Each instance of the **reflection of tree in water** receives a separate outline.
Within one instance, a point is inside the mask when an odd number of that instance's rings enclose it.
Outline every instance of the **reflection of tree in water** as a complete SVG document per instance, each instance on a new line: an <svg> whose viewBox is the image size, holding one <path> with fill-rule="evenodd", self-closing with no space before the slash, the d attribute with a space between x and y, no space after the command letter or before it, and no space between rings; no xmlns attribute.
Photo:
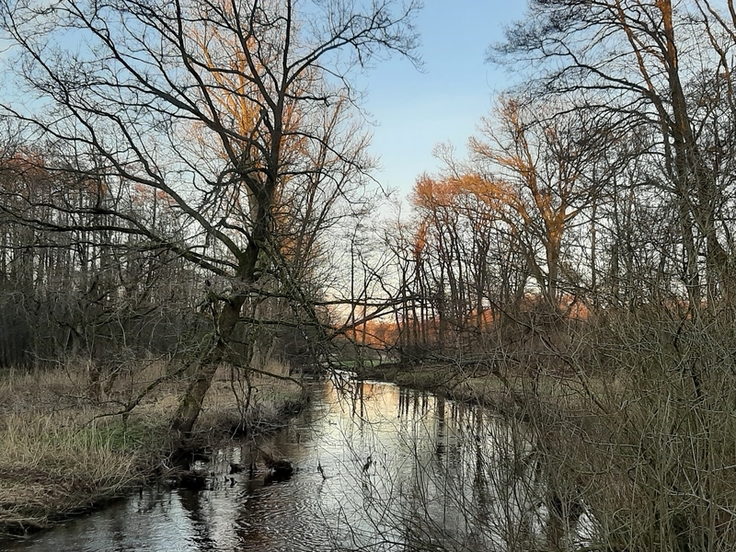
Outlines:
<svg viewBox="0 0 736 552"><path fill-rule="evenodd" d="M545 432L525 419L501 418L487 410L424 393L376 383L348 381L324 382L325 400L306 412L300 425L260 442L259 446L294 461L301 468L292 481L267 484L261 472L251 479L244 471L227 502L212 506L206 492L187 505L194 526L211 526L196 537L203 551L225 542L218 528L229 522L238 550L304 550L386 552L436 551L440 552L562 550L568 549L580 514L579 501L546 459L554 446L550 431ZM245 448L236 460L247 463ZM230 507L231 520L221 514Z"/></svg>
<svg viewBox="0 0 736 552"><path fill-rule="evenodd" d="M481 408L459 404L416 391L392 388L395 398L393 414L383 412L385 423L391 423L392 433L374 442L373 457L385 460L352 475L362 498L359 508L365 518L349 530L349 539L335 542L335 549L472 551L481 550L524 551L541 547L564 550L564 545L574 534L582 511L578 502L556 482L553 469L545 465L545 449L537 439L537 432L520 421L500 418ZM352 410L370 417L372 405L363 405ZM346 520L359 518L357 512L345 516ZM352 442L349 446L360 447L359 443ZM383 400L384 406L392 401Z"/></svg>
<svg viewBox="0 0 736 552"><path fill-rule="evenodd" d="M202 467L209 475L206 489L197 494L179 490L163 494L163 502L141 498L129 506L110 534L108 521L98 550L168 549L207 551L211 550L315 552L404 552L425 551L440 552L566 550L570 547L580 507L575 480L554 463L563 452L554 424L494 416L487 410L388 385L356 382L338 389L326 380L313 383L322 392L296 422L281 433L214 452L211 463ZM252 475L247 468L259 447L299 467L290 480L267 484L263 462ZM230 474L232 463L243 468Z"/></svg>
<svg viewBox="0 0 736 552"><path fill-rule="evenodd" d="M192 539L197 545L199 550L215 550L217 546L217 539L212 537L210 533L211 529L211 525L208 521L207 516L203 514L203 506L202 502L206 501L204 492L187 489L180 489L178 492L182 507L191 523L191 528L193 535Z"/></svg>

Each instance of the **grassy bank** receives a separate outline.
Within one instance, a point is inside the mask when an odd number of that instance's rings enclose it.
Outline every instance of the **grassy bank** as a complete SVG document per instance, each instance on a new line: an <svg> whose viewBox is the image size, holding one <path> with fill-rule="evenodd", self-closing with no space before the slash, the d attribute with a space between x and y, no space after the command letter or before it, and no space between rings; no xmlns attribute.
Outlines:
<svg viewBox="0 0 736 552"><path fill-rule="evenodd" d="M500 413L508 412L517 402L521 401L535 388L547 389L551 398L553 389L564 379L569 386L571 379L565 375L537 373L532 375L527 371L520 371L513 368L506 368L500 371L491 367L488 363L481 360L470 363L445 360L413 363L387 363L359 368L355 371L360 379L390 382L400 386L430 392L450 399L473 404L480 404Z"/></svg>
<svg viewBox="0 0 736 552"><path fill-rule="evenodd" d="M71 364L65 367L43 371L7 371L0 376L0 535L8 536L47 527L74 514L98 507L157 477L167 477L175 467L172 457L180 444L173 441L168 431L168 422L177 407L177 396L186 383L183 379L164 382L144 397L127 416L115 415L149 383L161 377L170 367L153 362L136 371L118 375L102 395L97 385L90 385L90 371L82 365ZM257 391L252 394L247 415L243 421L244 391L228 370L222 368L207 398L190 446L216 445L232 437L234 431L245 423L249 431L268 431L280 427L304 398L298 385L287 381L262 378L251 380Z"/></svg>
<svg viewBox="0 0 736 552"><path fill-rule="evenodd" d="M736 329L733 311L703 313L696 319L663 308L610 314L544 337L545 349L533 354L520 342L477 354L478 362L454 361L407 366L385 365L364 370L362 377L382 379L490 406L526 443L521 455L510 449L506 459L519 464L512 469L516 485L527 485L537 504L546 504L546 541L533 549L571 550L562 528L575 527L582 514L586 514L586 541L580 544L581 549L614 552L653 550L664 552L731 551L736 547ZM535 510L511 512L500 530L509 533L538 522ZM513 550L530 550L526 541ZM529 465L534 465L534 477L529 476Z"/></svg>

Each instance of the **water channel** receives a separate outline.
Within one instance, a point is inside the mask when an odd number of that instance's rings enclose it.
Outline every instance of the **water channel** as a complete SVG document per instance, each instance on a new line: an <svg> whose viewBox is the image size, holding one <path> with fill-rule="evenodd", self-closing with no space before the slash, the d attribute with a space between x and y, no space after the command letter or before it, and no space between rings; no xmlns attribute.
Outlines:
<svg viewBox="0 0 736 552"><path fill-rule="evenodd" d="M105 509L25 540L0 546L10 551L86 552L181 551L382 551L446 550L450 551L523 550L543 533L545 513L539 502L540 488L535 480L533 454L523 436L487 411L383 383L345 381L314 382L316 398L288 429L258 443L259 448L292 461L298 470L287 480L272 480L261 462L252 475L247 469L230 475L231 464L247 464L254 453L253 444L244 442L213 452L211 461L196 466L208 474L206 488L200 491L167 488L145 489Z"/></svg>

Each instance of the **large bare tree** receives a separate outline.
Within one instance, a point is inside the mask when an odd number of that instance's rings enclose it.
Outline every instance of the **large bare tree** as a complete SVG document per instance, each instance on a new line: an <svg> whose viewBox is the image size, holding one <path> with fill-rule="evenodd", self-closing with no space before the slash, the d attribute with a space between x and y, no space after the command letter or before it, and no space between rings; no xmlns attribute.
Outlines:
<svg viewBox="0 0 736 552"><path fill-rule="evenodd" d="M197 371L173 421L173 428L185 435L191 432L219 362L231 358L230 340L243 318L258 317L258 306L264 295L282 297L302 319L318 323L310 294L302 284L309 256L318 250L319 232L335 223L337 203L343 203L343 214L351 214L350 204L370 168L365 135L356 124L355 92L350 83L355 71L394 51L411 57L415 46L411 22L418 5L414 0L321 1L275 0L148 0L1 2L2 28L13 43L4 62L18 93L3 96L2 114L23 121L29 130L25 138L50 144L66 164L52 168L69 172L81 180L98 182L108 196L123 198L133 189L149 190L179 214L180 227L169 233L137 215L122 201L85 206L93 230L135 234L153 246L173 251L216 279L208 294L215 328L198 353Z"/></svg>
<svg viewBox="0 0 736 552"><path fill-rule="evenodd" d="M469 181L470 190L478 195L497 212L527 260L527 265L548 305L554 309L558 309L564 248L571 227L594 195L594 185L591 181L591 173L602 148L601 139L605 133L581 113L564 113L561 109L539 102L526 106L513 98L507 97L500 100L496 119L485 119L481 136L470 141L476 178Z"/></svg>

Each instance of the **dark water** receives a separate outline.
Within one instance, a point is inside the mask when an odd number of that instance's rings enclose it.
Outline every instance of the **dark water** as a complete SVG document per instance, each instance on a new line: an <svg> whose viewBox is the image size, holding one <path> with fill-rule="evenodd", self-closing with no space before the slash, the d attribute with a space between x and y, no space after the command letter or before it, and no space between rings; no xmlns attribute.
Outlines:
<svg viewBox="0 0 736 552"><path fill-rule="evenodd" d="M285 481L270 481L263 465L252 475L246 471L228 476L230 463L247 463L253 453L253 443L245 442L214 453L211 462L197 466L209 474L206 489L198 492L181 489L145 490L106 509L23 541L5 546L7 550L46 551L198 551L461 550L511 550L540 535L544 516L538 505L539 488L525 459L530 449L524 439L486 412L388 384L346 381L317 383L317 398L289 429L257 445L293 462L298 471Z"/></svg>

